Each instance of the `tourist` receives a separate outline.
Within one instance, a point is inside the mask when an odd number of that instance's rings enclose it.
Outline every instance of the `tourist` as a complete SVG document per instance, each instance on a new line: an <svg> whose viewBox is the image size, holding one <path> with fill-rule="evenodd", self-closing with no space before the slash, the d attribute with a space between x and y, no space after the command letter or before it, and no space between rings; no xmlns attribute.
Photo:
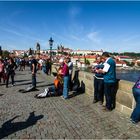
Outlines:
<svg viewBox="0 0 140 140"><path fill-rule="evenodd" d="M1 82L2 77L3 79L3 83L4 81L4 64L2 59L0 59L0 84Z"/></svg>
<svg viewBox="0 0 140 140"><path fill-rule="evenodd" d="M47 67L48 71L48 75L49 73L51 76L52 69L52 62L51 58L49 59L48 60Z"/></svg>
<svg viewBox="0 0 140 140"><path fill-rule="evenodd" d="M61 70L62 72L62 68L61 65L57 71L57 73L53 73L55 77L54 81L54 85L50 86L44 89L46 90L42 93L36 95L35 97L38 98L43 98L47 97L54 96L62 95L63 87L63 81L61 73L62 73Z"/></svg>
<svg viewBox="0 0 140 140"><path fill-rule="evenodd" d="M31 55L29 55L29 61L31 61L31 65L32 79L32 86L35 90L36 86L36 79L37 65L37 60Z"/></svg>
<svg viewBox="0 0 140 140"><path fill-rule="evenodd" d="M97 103L99 100L99 104L103 104L104 98L104 84L103 75L104 77L103 73L97 73L96 71L100 69L103 69L104 65L103 66L103 61L101 56L100 55L97 59L97 65L92 68L92 72L95 73L94 78L94 98L93 103Z"/></svg>
<svg viewBox="0 0 140 140"><path fill-rule="evenodd" d="M47 59L46 62L46 72L47 76L49 73L51 76L51 66L50 59Z"/></svg>
<svg viewBox="0 0 140 140"><path fill-rule="evenodd" d="M11 76L12 86L16 85L15 84L14 78L15 74L15 70L17 67L13 59L14 58L9 58L8 62L6 66L6 88L8 88L9 80L10 75Z"/></svg>
<svg viewBox="0 0 140 140"><path fill-rule="evenodd" d="M136 102L136 105L132 113L130 118L132 119L130 119L131 121L131 122L135 124L139 122L140 120L140 76L139 78L135 84L132 89L133 95Z"/></svg>
<svg viewBox="0 0 140 140"><path fill-rule="evenodd" d="M68 57L67 60L68 58L67 62L68 60L69 73L69 89L72 90L72 85L73 87L72 83L72 79L73 67L73 61L72 63L71 58Z"/></svg>
<svg viewBox="0 0 140 140"><path fill-rule="evenodd" d="M110 111L115 108L115 102L116 86L116 64L114 60L112 59L114 58L111 58L108 52L104 52L102 55L103 59L105 60L104 64L104 68L102 69L97 70L96 72L99 73L104 73L104 91L106 102L106 104L104 108L102 108L106 111Z"/></svg>
<svg viewBox="0 0 140 140"><path fill-rule="evenodd" d="M68 89L69 75L69 69L67 63L67 59L65 58L63 59L65 60L61 59L59 61L62 66L62 70L61 74L63 75L63 96L62 96L64 99L68 99Z"/></svg>

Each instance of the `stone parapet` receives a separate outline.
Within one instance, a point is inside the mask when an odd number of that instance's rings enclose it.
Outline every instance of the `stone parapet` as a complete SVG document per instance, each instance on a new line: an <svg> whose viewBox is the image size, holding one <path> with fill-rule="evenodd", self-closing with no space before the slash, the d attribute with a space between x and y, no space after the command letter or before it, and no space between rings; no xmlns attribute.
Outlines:
<svg viewBox="0 0 140 140"><path fill-rule="evenodd" d="M135 101L132 94L132 88L134 84L135 83L123 80L118 80L118 86L116 96L116 110L117 110L127 115L130 115L135 105ZM85 85L86 89L85 87L86 91L85 92L90 95L93 96L93 87L94 81L93 74L88 72L80 71L79 74L79 80L82 81L80 80L84 81Z"/></svg>

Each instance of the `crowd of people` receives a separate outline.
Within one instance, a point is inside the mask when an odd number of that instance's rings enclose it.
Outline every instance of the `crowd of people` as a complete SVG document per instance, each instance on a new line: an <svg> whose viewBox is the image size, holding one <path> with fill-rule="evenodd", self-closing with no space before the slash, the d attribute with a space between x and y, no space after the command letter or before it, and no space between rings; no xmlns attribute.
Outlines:
<svg viewBox="0 0 140 140"><path fill-rule="evenodd" d="M11 58L5 59L0 59L0 83L6 84L6 88L8 88L9 83L9 79L11 76L12 86L16 85L15 84L15 82L14 78L15 74L15 70L19 67L19 71L24 70L25 70L25 65L31 66L30 67L30 68L32 76L32 89L36 89L36 76L37 70L41 70L48 75L52 73L54 77L54 84L51 86L45 88L43 93L36 94L36 98L44 98L52 96L56 96L63 95L61 96L64 100L69 98L69 91L73 90L76 83L72 82L73 64L70 58L68 57L64 57L59 60L59 68L56 68L56 73L52 72L51 71L51 65L50 60L45 61L45 60L40 59L40 60L35 59L31 54L28 58L28 61L25 61L25 59L15 59ZM113 58L111 57L110 56L108 52L104 52L102 55L97 58L97 65L93 67L92 66L92 71L94 74L94 96L93 103L95 103L99 102L99 104L103 106L103 110L106 111L111 111L116 108L115 107L115 102L117 90L116 68L116 64ZM136 83L133 88L133 94L136 102L136 106L134 110L131 115L130 119L132 123L136 123L140 121L140 78ZM79 80L77 83L78 87L79 85ZM104 104L104 100L105 98L105 102Z"/></svg>
<svg viewBox="0 0 140 140"><path fill-rule="evenodd" d="M8 58L10 59L3 59L5 60L1 59L0 60L0 82L1 84L3 78L3 84L7 85L6 86L7 89L9 84L9 79L11 76L12 86L16 85L15 84L14 78L15 74L15 70L17 67L17 66L12 58Z"/></svg>
<svg viewBox="0 0 140 140"><path fill-rule="evenodd" d="M71 80L73 68L73 64L70 59L71 58L61 58L59 61L60 66L58 67L60 68L56 68L56 73L54 73L55 78L54 79L54 85L49 87L45 88L45 91L44 92L37 95L35 96L38 98L42 98L50 96L54 95L53 96L61 95L62 94L63 99L68 99L68 92L71 88L72 91L72 80Z"/></svg>

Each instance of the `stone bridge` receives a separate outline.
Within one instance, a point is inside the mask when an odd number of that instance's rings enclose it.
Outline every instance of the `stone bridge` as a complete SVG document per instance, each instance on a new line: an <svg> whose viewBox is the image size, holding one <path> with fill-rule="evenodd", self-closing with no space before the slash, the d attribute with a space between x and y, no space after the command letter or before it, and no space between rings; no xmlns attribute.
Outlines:
<svg viewBox="0 0 140 140"><path fill-rule="evenodd" d="M76 95L70 92L70 98L67 100L65 100L60 97L52 97L41 99L37 99L33 97L37 94L43 92L45 87L53 83L53 77L45 75L40 71L37 75L37 91L26 93L21 93L17 90L27 87L31 84L31 74L28 69L24 71L16 71L15 82L16 80L16 84L13 88L9 83L9 88L5 88L5 85L0 85L0 139L62 139L122 139L129 139L140 138L140 124L135 125L129 122L129 114L126 114L116 109L111 112L104 112L101 105L97 104L92 104L93 96L92 94L87 94L87 93ZM93 82L89 78L90 84Z"/></svg>

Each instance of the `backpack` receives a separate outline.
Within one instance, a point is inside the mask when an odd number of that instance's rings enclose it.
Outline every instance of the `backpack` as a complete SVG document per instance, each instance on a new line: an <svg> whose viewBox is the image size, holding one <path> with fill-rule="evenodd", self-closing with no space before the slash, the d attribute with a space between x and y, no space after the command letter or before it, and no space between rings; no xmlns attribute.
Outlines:
<svg viewBox="0 0 140 140"><path fill-rule="evenodd" d="M79 74L79 70L78 70L74 72L76 73L75 74L74 77L72 81L72 86L73 84L72 89L74 91L78 91L79 87L80 87Z"/></svg>

